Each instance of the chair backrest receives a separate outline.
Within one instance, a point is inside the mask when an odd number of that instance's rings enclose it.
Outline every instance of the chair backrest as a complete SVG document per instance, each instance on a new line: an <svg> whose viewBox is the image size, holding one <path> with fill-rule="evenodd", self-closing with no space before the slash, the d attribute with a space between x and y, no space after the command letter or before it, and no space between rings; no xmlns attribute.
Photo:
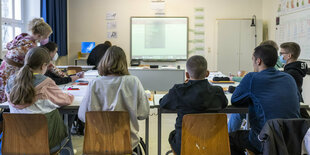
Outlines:
<svg viewBox="0 0 310 155"><path fill-rule="evenodd" d="M49 149L48 132L48 127L46 117L42 114L15 114L3 113L4 125L3 135L2 150L2 154L13 154L36 155L50 155Z"/></svg>
<svg viewBox="0 0 310 155"><path fill-rule="evenodd" d="M70 75L75 74L82 71L82 68L81 67L73 66L69 66L67 69L67 74Z"/></svg>
<svg viewBox="0 0 310 155"><path fill-rule="evenodd" d="M226 114L188 114L183 117L182 126L182 131L181 154L183 155L196 154L200 154L202 155L207 154L226 155L230 154L230 148L228 132L227 125L227 118Z"/></svg>
<svg viewBox="0 0 310 155"><path fill-rule="evenodd" d="M114 111L93 111L91 112L86 112L86 119L84 139L83 152L85 154L131 154L132 150L130 136L130 129L129 116L128 112Z"/></svg>

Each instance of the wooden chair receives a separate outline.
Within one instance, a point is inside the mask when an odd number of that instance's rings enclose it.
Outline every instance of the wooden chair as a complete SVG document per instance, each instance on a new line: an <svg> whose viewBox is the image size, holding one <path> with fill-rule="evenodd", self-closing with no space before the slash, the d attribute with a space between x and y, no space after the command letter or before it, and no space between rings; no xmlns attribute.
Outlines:
<svg viewBox="0 0 310 155"><path fill-rule="evenodd" d="M68 75L72 75L82 71L82 68L81 67L73 66L69 66L67 69L67 73Z"/></svg>
<svg viewBox="0 0 310 155"><path fill-rule="evenodd" d="M4 124L3 135L2 150L2 154L12 154L35 155L49 155L50 153L49 149L48 132L48 127L46 117L42 114L15 114L3 113Z"/></svg>
<svg viewBox="0 0 310 155"><path fill-rule="evenodd" d="M228 132L227 125L227 118L226 114L188 114L183 117L182 128L181 155L197 154L201 155L210 154L222 155L226 155L230 154L230 148Z"/></svg>
<svg viewBox="0 0 310 155"><path fill-rule="evenodd" d="M87 112L86 115L85 134L84 138L83 153L86 154L131 154L132 150L130 136L130 131L129 116L128 112L112 111L94 111L90 112Z"/></svg>

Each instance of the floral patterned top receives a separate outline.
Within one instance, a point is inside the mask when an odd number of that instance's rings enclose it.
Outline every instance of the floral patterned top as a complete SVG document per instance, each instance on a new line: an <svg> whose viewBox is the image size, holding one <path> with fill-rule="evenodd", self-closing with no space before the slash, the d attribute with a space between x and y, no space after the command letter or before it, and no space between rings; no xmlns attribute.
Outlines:
<svg viewBox="0 0 310 155"><path fill-rule="evenodd" d="M14 38L11 42L8 43L6 47L7 47L8 51L6 55L4 56L4 60L1 64L0 69L0 103L6 102L7 100L5 93L5 86L10 76L13 75L23 66L26 53L32 48L36 47L37 45L37 41L33 37L26 33L22 33Z"/></svg>

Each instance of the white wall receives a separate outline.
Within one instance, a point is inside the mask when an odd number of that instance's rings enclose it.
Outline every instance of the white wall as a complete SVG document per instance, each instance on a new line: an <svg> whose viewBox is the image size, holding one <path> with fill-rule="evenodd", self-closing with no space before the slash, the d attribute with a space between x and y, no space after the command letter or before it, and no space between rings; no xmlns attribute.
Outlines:
<svg viewBox="0 0 310 155"><path fill-rule="evenodd" d="M279 0L263 0L263 4L262 8L263 12L263 21L264 27L265 27L267 32L263 34L265 35L264 38L265 40L269 39L271 40L275 40L276 21L277 13L277 9L279 2Z"/></svg>
<svg viewBox="0 0 310 155"><path fill-rule="evenodd" d="M68 15L69 51L68 60L69 64L73 64L73 60L77 57L77 53L80 49L80 42L85 41L94 41L98 44L107 40L107 30L105 16L107 12L117 12L117 25L118 39L111 39L112 44L115 44L123 48L126 53L128 60L130 55L130 16L154 16L154 12L150 9L150 1L148 0L143 1L139 0L86 0L69 0L68 7L69 11ZM216 19L225 18L251 18L254 13L260 21L262 18L262 0L181 0L166 0L166 16L189 16L190 25L190 29L194 29L194 8L204 8L205 16L205 49L211 48L205 54L209 63L209 70L216 70L215 33ZM193 36L190 34L189 39ZM190 44L188 48L192 48Z"/></svg>

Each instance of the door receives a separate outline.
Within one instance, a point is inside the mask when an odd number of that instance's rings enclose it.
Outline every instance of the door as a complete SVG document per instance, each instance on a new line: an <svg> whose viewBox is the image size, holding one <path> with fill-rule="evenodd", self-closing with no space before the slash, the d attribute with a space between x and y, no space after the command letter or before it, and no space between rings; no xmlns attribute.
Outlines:
<svg viewBox="0 0 310 155"><path fill-rule="evenodd" d="M239 70L244 70L248 72L253 70L251 57L253 52L255 41L254 31L254 27L251 27L251 20L218 20L217 23L218 28L217 37L217 65L218 71L221 71L224 75L229 75L229 73L236 75Z"/></svg>

